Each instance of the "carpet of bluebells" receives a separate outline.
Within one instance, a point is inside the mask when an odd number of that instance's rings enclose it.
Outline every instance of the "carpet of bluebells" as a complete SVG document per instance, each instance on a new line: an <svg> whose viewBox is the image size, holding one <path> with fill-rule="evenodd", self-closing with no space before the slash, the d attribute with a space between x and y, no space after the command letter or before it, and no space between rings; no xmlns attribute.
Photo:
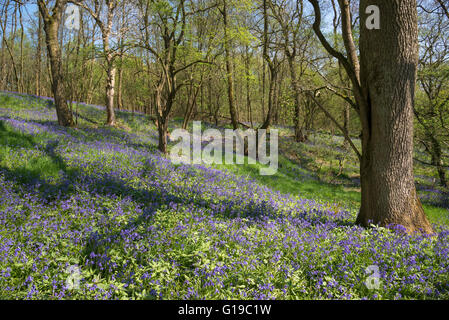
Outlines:
<svg viewBox="0 0 449 320"><path fill-rule="evenodd" d="M437 234L433 236L407 235L399 228L392 230L374 227L366 230L354 225L356 213L342 208L273 191L247 178L203 166L175 165L156 151L153 144L155 132L141 132L84 124L75 129L58 127L50 101L8 94L17 108L0 107L0 295L5 299L449 299L449 229L436 225ZM380 287L368 290L366 282L371 275L365 270L375 264L380 270ZM85 115L97 111L93 106L80 106Z"/></svg>

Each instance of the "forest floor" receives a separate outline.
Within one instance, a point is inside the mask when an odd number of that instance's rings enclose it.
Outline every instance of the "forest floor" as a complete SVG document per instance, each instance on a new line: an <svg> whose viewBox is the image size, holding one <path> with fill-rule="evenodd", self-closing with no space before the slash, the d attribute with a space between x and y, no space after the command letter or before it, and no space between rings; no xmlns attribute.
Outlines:
<svg viewBox="0 0 449 320"><path fill-rule="evenodd" d="M449 194L438 188L432 168L417 163L415 170L418 192L437 234L433 236L406 235L400 230L389 230L375 227L365 230L354 224L360 200L357 158L343 147L343 138L323 133L312 134L308 143L298 144L292 140L290 129L280 128L280 152L279 171L273 176L259 176L260 165L175 165L156 150L157 132L145 115L118 111L118 128L103 127L104 111L100 106L75 105L78 128L63 128L57 125L51 99L0 92L0 298L57 299L232 299L449 299ZM366 284L373 266L378 272L379 288L369 288ZM425 161L425 156L417 151L416 157ZM175 119L172 129L180 124Z"/></svg>

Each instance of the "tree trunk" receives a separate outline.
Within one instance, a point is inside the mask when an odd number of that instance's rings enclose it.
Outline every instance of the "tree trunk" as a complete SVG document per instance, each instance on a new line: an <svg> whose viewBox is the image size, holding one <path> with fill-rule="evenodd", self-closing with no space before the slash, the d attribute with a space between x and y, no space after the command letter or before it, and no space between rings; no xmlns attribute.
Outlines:
<svg viewBox="0 0 449 320"><path fill-rule="evenodd" d="M116 118L114 108L115 83L116 69L113 65L112 63L108 62L107 74L106 97L107 120L106 124L110 126L115 126L116 122Z"/></svg>
<svg viewBox="0 0 449 320"><path fill-rule="evenodd" d="M276 68L270 66L270 78L269 89L268 104L268 108L266 117L264 122L260 129L269 130L270 127L272 123L272 120L274 111L274 107L276 103L276 90L275 85L277 80L277 76L278 76Z"/></svg>
<svg viewBox="0 0 449 320"><path fill-rule="evenodd" d="M158 147L159 151L163 153L163 154L167 154L167 145L168 127L168 123L167 119L165 119L158 117L158 121L157 126L158 130L159 142Z"/></svg>
<svg viewBox="0 0 449 320"><path fill-rule="evenodd" d="M295 107L294 123L295 131L295 142L304 142L308 140L304 132L304 128L301 124L301 106L300 89L294 63L294 57L288 53L287 59L288 57L288 62L289 66L293 90L294 91Z"/></svg>
<svg viewBox="0 0 449 320"><path fill-rule="evenodd" d="M349 136L350 130L350 105L347 103L345 103L343 113L345 114L343 115L344 121L344 129L348 134ZM349 144L347 140L348 139L345 139L343 145L344 148L347 149L349 148Z"/></svg>
<svg viewBox="0 0 449 320"><path fill-rule="evenodd" d="M234 130L238 130L238 119L237 112L234 99L234 92L233 65L231 59L232 59L231 54L230 42L228 33L229 33L228 27L229 27L228 19L227 6L226 0L223 0L223 8L222 12L224 27L224 44L225 50L226 70L227 74L228 94L229 107L230 111L232 125Z"/></svg>
<svg viewBox="0 0 449 320"><path fill-rule="evenodd" d="M431 151L430 149L432 160L432 165L436 167L440 181L440 185L443 187L448 188L449 186L446 177L446 172L442 159L442 151L441 146L438 140L433 135L429 134L429 139L431 143Z"/></svg>
<svg viewBox="0 0 449 320"><path fill-rule="evenodd" d="M1 26L2 30L2 40L1 45L0 64L1 70L0 77L0 90L5 90L6 67L5 58L5 52L4 52L6 45L6 30L8 19L8 11L7 9L9 5L9 1L7 1L4 5L3 10L4 8L4 18L3 15L3 11L1 17L3 21L0 21Z"/></svg>
<svg viewBox="0 0 449 320"><path fill-rule="evenodd" d="M18 5L19 17L19 21L21 30L20 37L20 80L18 85L19 87L19 92L23 93L25 92L24 85L24 29L22 12L21 7L22 4L19 3Z"/></svg>
<svg viewBox="0 0 449 320"><path fill-rule="evenodd" d="M247 108L248 120L250 123L252 128L254 127L253 122L252 111L251 102L250 81L250 62L249 49L247 44L245 47L245 63L246 83L246 100Z"/></svg>
<svg viewBox="0 0 449 320"><path fill-rule="evenodd" d="M416 191L413 172L413 109L418 58L418 37L416 0L380 0L375 3L381 8L381 30L368 30L363 23L367 20L366 7L372 3L368 0L361 0L360 7L361 27L360 44L361 68L361 85L366 105L364 127L362 140L363 150L361 165L362 206L356 222L366 227L372 224L384 226L401 225L410 233L417 231L432 233L432 228L426 217Z"/></svg>
<svg viewBox="0 0 449 320"><path fill-rule="evenodd" d="M67 100L65 96L65 90L63 81L63 77L61 69L61 52L58 41L58 30L61 17L60 9L54 9L52 17L49 15L47 7L43 1L38 1L39 7L44 23L44 28L46 35L46 42L50 63L52 79L52 88L59 125L69 127L71 127L75 125L72 114L69 109L67 104ZM58 2L54 5L58 7Z"/></svg>
<svg viewBox="0 0 449 320"><path fill-rule="evenodd" d="M117 103L118 109L121 110L123 109L123 92L122 94L123 86L123 57L121 57L120 65L118 74L119 78L118 84Z"/></svg>
<svg viewBox="0 0 449 320"><path fill-rule="evenodd" d="M41 85L41 68L42 62L41 64L42 52L42 19L40 15L38 17L38 31L37 38L36 67L36 73L35 94L38 96L42 95L41 94L41 89L40 91Z"/></svg>

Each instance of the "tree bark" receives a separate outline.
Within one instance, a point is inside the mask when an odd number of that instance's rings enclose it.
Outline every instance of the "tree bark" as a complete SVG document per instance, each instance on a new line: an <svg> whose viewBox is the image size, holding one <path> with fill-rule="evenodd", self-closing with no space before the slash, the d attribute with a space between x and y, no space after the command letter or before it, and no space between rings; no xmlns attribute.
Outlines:
<svg viewBox="0 0 449 320"><path fill-rule="evenodd" d="M294 90L295 108L294 120L295 136L295 142L303 142L307 141L307 137L301 124L301 98L300 94L301 90L299 85L295 67L294 62L294 58L291 54L287 54L288 64L289 64L292 86Z"/></svg>
<svg viewBox="0 0 449 320"><path fill-rule="evenodd" d="M446 176L446 170L443 164L442 157L442 150L441 145L438 140L435 136L429 133L428 135L431 145L429 150L431 154L432 161L432 165L436 167L440 181L440 185L443 187L447 188L449 187Z"/></svg>
<svg viewBox="0 0 449 320"><path fill-rule="evenodd" d="M68 127L72 127L75 125L72 114L69 110L65 94L64 81L61 68L61 52L58 41L58 31L61 19L62 11L65 1L56 1L52 14L50 14L44 0L39 0L38 3L40 12L42 16L44 24L44 28L46 36L46 42L50 63L52 79L52 88L59 125Z"/></svg>
<svg viewBox="0 0 449 320"><path fill-rule="evenodd" d="M106 102L107 118L106 124L110 126L115 126L116 122L116 118L114 108L115 85L116 69L113 65L113 62L108 61L107 72L106 98Z"/></svg>
<svg viewBox="0 0 449 320"><path fill-rule="evenodd" d="M380 19L381 29L368 30L365 24L367 20L366 8L373 3L368 0L360 0L360 65L352 36L350 14L348 8L349 0L339 0L342 20L342 32L346 51L348 58L331 46L321 31L321 13L318 0L308 0L314 6L315 18L313 28L319 39L327 51L339 61L345 69L352 84L357 109L362 125L362 149L363 153L360 157L361 188L362 198L361 208L356 222L367 227L373 224L384 226L402 225L409 234L418 231L425 233L434 233L425 214L414 185L413 164L413 110L418 60L418 24L416 0L377 0L376 4L381 10Z"/></svg>
<svg viewBox="0 0 449 320"><path fill-rule="evenodd" d="M252 128L253 126L253 122L252 109L251 102L250 81L250 58L248 45L246 45L245 48L245 63L246 83L246 102L247 108L248 120L250 123Z"/></svg>
<svg viewBox="0 0 449 320"><path fill-rule="evenodd" d="M361 70L360 77L362 90L366 105L367 122L364 129L362 138L363 152L361 166L362 206L356 222L366 227L372 224L384 226L401 225L410 233L417 231L432 233L432 228L426 217L416 191L413 172L413 109L418 59L418 36L416 0L380 0L375 3L381 8L381 30L368 30L363 23L367 18L365 11L371 1L361 0L360 5L361 29L360 42Z"/></svg>
<svg viewBox="0 0 449 320"><path fill-rule="evenodd" d="M228 99L231 118L232 125L234 130L238 130L238 117L234 99L235 99L234 88L234 84L233 73L234 73L231 54L231 46L229 36L229 27L227 7L227 0L223 0L223 8L221 11L223 17L224 29L224 46L225 50L226 70L227 74L228 94Z"/></svg>
<svg viewBox="0 0 449 320"><path fill-rule="evenodd" d="M41 91L41 71L42 61L41 63L42 57L42 19L40 15L38 17L38 29L37 38L36 67L36 73L35 94L40 97Z"/></svg>
<svg viewBox="0 0 449 320"><path fill-rule="evenodd" d="M0 90L5 90L6 70L5 55L4 51L6 46L6 30L8 19L8 12L9 0L3 5L3 11L1 16L2 20L3 21L0 21L2 32L1 50L0 59L0 65L1 69L0 78Z"/></svg>

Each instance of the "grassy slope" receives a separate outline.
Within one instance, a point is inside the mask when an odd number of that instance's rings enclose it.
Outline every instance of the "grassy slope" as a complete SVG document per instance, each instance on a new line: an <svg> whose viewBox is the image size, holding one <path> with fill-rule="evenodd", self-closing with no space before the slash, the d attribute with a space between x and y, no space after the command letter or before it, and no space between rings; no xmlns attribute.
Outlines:
<svg viewBox="0 0 449 320"><path fill-rule="evenodd" d="M343 138L320 133L312 135L310 142L306 144L295 144L289 136L291 133L285 129L280 129L280 151L278 172L273 176L263 176L259 174L260 165L229 165L225 164L212 166L218 169L225 169L236 174L254 179L259 183L281 192L299 196L306 199L314 199L356 212L360 205L360 195L358 183L353 181L358 179L358 165L357 160L352 151L343 149ZM156 143L157 139L155 127L144 115L118 111L119 130L124 130L151 137L150 141ZM79 113L78 119L80 127L97 127L103 122L104 112L98 108L87 108L82 104L76 109ZM55 175L59 169L51 159L44 157L26 164L26 169L48 176ZM430 220L434 223L441 223L449 225L449 208L429 204L424 201L424 208ZM436 178L435 173L432 169L417 163L415 167L417 182L423 185L427 182L430 189L433 187L428 181ZM0 95L0 105L19 111L23 107L29 108L31 103L40 104L36 99L25 97L26 105L17 104L16 100L6 95ZM2 130L1 139L15 139L15 133ZM178 127L180 120L172 121L172 127ZM0 152L6 154L7 150L3 148ZM340 172L340 160L344 166ZM357 147L360 141L355 141ZM149 142L148 147L153 147Z"/></svg>

